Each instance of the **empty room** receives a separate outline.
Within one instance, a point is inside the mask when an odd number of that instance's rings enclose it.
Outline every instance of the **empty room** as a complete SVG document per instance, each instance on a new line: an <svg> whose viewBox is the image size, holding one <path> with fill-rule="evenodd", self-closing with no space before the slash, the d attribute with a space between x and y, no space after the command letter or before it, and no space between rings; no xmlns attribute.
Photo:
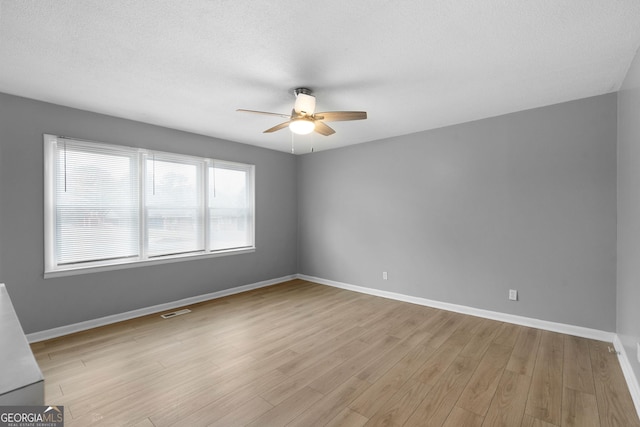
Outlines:
<svg viewBox="0 0 640 427"><path fill-rule="evenodd" d="M0 0L0 425L97 426L375 426L640 427L640 2L636 0L499 1L371 0L309 2L196 0L190 1Z"/></svg>

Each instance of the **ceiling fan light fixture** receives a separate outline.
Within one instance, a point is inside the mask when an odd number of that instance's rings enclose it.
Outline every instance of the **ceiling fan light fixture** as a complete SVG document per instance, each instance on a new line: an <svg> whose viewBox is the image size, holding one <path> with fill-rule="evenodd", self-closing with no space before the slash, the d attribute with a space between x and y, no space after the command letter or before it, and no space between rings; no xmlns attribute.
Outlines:
<svg viewBox="0 0 640 427"><path fill-rule="evenodd" d="M312 120L304 118L298 118L300 119L295 119L290 122L289 125L291 132L301 135L305 135L313 132L315 128L315 124Z"/></svg>

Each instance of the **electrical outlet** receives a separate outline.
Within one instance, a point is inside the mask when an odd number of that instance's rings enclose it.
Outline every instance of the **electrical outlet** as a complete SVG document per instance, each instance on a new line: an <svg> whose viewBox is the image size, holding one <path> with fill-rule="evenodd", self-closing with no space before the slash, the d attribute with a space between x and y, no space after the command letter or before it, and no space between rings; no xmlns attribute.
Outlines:
<svg viewBox="0 0 640 427"><path fill-rule="evenodd" d="M382 279L384 280L388 280L388 276L386 271L385 271L383 272L382 273Z"/></svg>
<svg viewBox="0 0 640 427"><path fill-rule="evenodd" d="M517 290L510 289L509 292L509 300L516 301L518 300L518 295Z"/></svg>

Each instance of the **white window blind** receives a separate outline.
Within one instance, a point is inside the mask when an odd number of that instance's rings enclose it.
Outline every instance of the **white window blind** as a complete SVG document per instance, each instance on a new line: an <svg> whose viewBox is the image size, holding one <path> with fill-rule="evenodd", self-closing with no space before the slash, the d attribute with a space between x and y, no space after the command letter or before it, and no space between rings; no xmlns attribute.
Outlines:
<svg viewBox="0 0 640 427"><path fill-rule="evenodd" d="M209 191L209 237L212 250L235 247L239 248L253 245L253 217L250 168L246 165L241 165L215 161L209 171L209 181L208 185Z"/></svg>
<svg viewBox="0 0 640 427"><path fill-rule="evenodd" d="M98 144L90 144L69 140L61 140L55 147L55 234L54 239L56 244L55 261L57 265L77 264L86 262L114 260L138 257L139 253L138 222L138 178L136 172L136 154L133 150L106 148Z"/></svg>
<svg viewBox="0 0 640 427"><path fill-rule="evenodd" d="M156 152L129 147L90 142L44 134L45 152L45 274L145 262L168 260L192 256L212 256L254 249L254 166L172 153Z"/></svg>
<svg viewBox="0 0 640 427"><path fill-rule="evenodd" d="M204 213L202 189L203 162L159 154L148 155L146 161L146 189L145 193L146 205L146 223L148 257L204 251Z"/></svg>

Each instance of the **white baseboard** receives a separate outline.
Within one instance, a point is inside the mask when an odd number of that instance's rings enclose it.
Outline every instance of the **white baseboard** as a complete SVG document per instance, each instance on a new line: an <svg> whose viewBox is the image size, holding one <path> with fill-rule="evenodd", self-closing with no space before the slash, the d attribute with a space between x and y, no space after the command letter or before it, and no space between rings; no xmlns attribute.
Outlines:
<svg viewBox="0 0 640 427"><path fill-rule="evenodd" d="M633 401L637 412L640 418L640 385L634 373L624 347L624 346L617 334L613 341L614 347L619 353L619 361Z"/></svg>
<svg viewBox="0 0 640 427"><path fill-rule="evenodd" d="M321 284L362 293L445 310L500 321L581 337L608 342L613 342L615 333L571 325L537 319L481 309L438 301L370 288L348 284L306 275L298 274L297 277L301 279Z"/></svg>
<svg viewBox="0 0 640 427"><path fill-rule="evenodd" d="M276 284L290 280L295 279L296 275L282 277L268 280L224 290L165 303L108 316L50 329L29 334L26 335L28 342L33 343L58 337L130 319L173 309L248 291Z"/></svg>

